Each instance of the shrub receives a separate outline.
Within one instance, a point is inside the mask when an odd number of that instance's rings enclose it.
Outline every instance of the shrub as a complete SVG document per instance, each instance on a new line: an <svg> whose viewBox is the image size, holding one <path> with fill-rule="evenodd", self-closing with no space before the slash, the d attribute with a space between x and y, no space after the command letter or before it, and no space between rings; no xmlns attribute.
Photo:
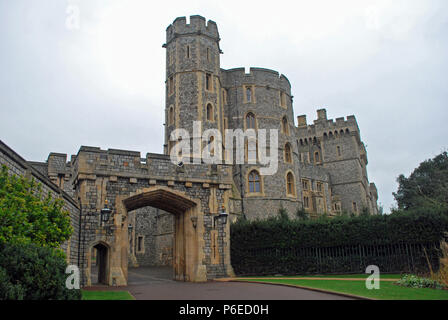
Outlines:
<svg viewBox="0 0 448 320"><path fill-rule="evenodd" d="M41 184L36 183L35 179L29 179L23 176L17 176L9 173L6 166L0 167L0 242L13 243L33 243L43 246L47 246L56 248L69 239L73 229L70 223L70 219L69 212L63 209L63 201L52 196L51 192L45 194Z"/></svg>
<svg viewBox="0 0 448 320"><path fill-rule="evenodd" d="M430 279L416 276L414 275L403 275L400 280L397 281L396 284L407 287L416 288L426 288L441 289L445 289L446 287L442 284L435 280Z"/></svg>
<svg viewBox="0 0 448 320"><path fill-rule="evenodd" d="M68 275L65 274L66 264L63 254L59 250L47 247L40 247L34 244L12 244L0 243L0 300L78 300L82 297L80 290L70 290L66 288L65 282Z"/></svg>

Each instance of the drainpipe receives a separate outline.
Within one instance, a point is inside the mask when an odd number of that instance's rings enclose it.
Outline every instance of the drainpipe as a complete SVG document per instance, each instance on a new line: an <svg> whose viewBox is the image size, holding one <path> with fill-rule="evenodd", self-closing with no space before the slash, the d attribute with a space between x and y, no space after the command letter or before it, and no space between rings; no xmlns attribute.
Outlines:
<svg viewBox="0 0 448 320"><path fill-rule="evenodd" d="M80 206L79 216L78 223L78 255L77 260L78 268L80 265L80 255L81 237L81 221L82 211L82 207L80 199L80 197L78 197L78 202Z"/></svg>
<svg viewBox="0 0 448 320"><path fill-rule="evenodd" d="M242 212L244 219L248 219L246 217L244 203L244 186L242 172L242 164L239 164L239 168L240 182L241 206ZM235 107L238 111L237 102L237 91L238 89L236 85L236 81L234 79L235 97ZM244 123L243 114L242 116L240 111L240 116L238 122L239 120L239 126L242 130L244 127ZM243 142L243 146L244 148L244 144Z"/></svg>

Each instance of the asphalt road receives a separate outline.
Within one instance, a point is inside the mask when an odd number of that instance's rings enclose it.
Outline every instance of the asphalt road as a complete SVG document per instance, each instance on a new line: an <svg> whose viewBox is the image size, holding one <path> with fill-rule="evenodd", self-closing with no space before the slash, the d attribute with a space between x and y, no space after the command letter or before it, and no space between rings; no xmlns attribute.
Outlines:
<svg viewBox="0 0 448 320"><path fill-rule="evenodd" d="M263 284L231 282L217 282L195 283L172 281L172 268L130 268L128 272L128 287L113 288L119 290L127 290L138 300L351 300L350 298L332 294L324 293L303 289L283 286Z"/></svg>

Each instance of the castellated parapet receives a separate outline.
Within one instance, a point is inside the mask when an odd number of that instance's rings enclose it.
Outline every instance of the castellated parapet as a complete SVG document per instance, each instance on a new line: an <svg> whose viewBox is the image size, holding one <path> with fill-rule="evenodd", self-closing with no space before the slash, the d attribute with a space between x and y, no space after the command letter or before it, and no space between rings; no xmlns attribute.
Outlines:
<svg viewBox="0 0 448 320"><path fill-rule="evenodd" d="M249 72L250 73L246 73L244 68L221 69L221 74L224 87L240 86L244 84L251 83L255 84L255 85L268 87L274 89L282 90L286 92L290 95L291 86L289 80L283 74L279 74L279 72L270 69L262 68L250 67Z"/></svg>
<svg viewBox="0 0 448 320"><path fill-rule="evenodd" d="M192 35L197 35L201 34L209 37L219 42L219 35L217 26L215 22L210 19L207 23L205 18L199 15L195 15L190 17L190 22L191 23L187 24L186 17L180 17L175 19L172 24L168 26L166 30L167 42L168 43L174 39L179 36Z"/></svg>

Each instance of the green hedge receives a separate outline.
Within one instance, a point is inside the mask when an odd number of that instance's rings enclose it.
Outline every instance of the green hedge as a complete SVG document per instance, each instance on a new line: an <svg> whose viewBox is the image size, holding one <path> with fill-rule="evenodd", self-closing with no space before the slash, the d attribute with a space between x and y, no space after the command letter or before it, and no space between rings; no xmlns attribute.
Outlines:
<svg viewBox="0 0 448 320"><path fill-rule="evenodd" d="M382 272L390 272L420 270L427 268L422 245L426 247L431 263L437 264L437 253L433 246L440 241L448 230L448 214L443 212L424 213L420 212L397 212L390 215L381 215L377 216L324 218L316 220L298 220L270 219L262 221L239 221L231 226L231 259L233 268L237 274L273 274L359 272L364 272L366 265L377 264Z"/></svg>
<svg viewBox="0 0 448 320"><path fill-rule="evenodd" d="M52 248L42 247L32 244L14 244L0 243L0 300L78 300L82 297L80 290L70 290L66 288L65 281L69 275L65 274L66 264L65 260L60 251Z"/></svg>

